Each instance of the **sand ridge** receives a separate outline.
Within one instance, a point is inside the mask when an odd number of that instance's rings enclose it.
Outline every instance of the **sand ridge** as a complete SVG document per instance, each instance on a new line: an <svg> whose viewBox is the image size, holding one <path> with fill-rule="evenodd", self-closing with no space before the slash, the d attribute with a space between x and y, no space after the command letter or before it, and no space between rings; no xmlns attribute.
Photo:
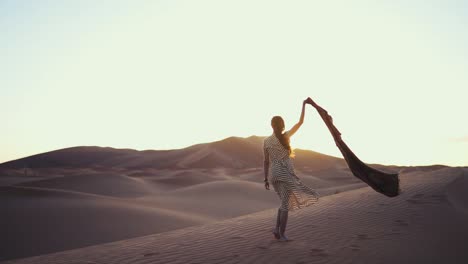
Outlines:
<svg viewBox="0 0 468 264"><path fill-rule="evenodd" d="M443 168L430 171L421 171L417 173L401 174L402 194L394 198L389 198L375 192L368 187L321 198L320 202L310 207L291 213L288 232L293 241L282 243L273 240L269 232L274 223L275 208L268 210L219 222L186 228L168 232L24 259L2 262L2 264L53 263L181 263L456 263L467 263L466 239L468 238L468 216L459 209L459 205L454 205L450 197L462 195L451 184L456 182L459 186L466 183L468 172L466 168Z"/></svg>

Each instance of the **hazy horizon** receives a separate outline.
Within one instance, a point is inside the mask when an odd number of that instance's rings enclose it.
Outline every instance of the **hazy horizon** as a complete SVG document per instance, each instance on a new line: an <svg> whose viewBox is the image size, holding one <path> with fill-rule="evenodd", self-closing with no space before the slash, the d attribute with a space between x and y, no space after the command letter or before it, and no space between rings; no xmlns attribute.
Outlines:
<svg viewBox="0 0 468 264"><path fill-rule="evenodd" d="M2 97L0 116L5 122L0 133L0 163L58 149L77 146L96 146L137 149L176 149L219 140L232 136L247 137L253 135L266 136L271 134L270 118L275 115L283 115L288 129L298 120L302 100L310 96L331 114L346 143L366 163L402 165L425 165L440 164L454 166L468 166L468 123L464 122L468 112L464 106L468 97L468 58L467 5L456 1L361 1L338 1L317 2L301 1L238 1L232 2L210 1L44 1L0 2L0 28L4 33L0 38L0 93ZM293 148L308 149L337 157L341 156L324 124L311 106L307 106L305 123L291 141Z"/></svg>
<svg viewBox="0 0 468 264"><path fill-rule="evenodd" d="M23 157L16 158L11 160L5 161L0 162L0 164L5 163L11 161L19 160L23 158L27 158L34 155L43 154L64 149L73 148L87 148L87 147L91 148L95 147L100 148L110 148L118 150L125 150L148 151L160 151L175 150L179 150L191 147L196 145L203 144L208 144L224 140L229 138L234 137L245 139L252 137L266 137L268 136L256 135L250 135L252 136L242 137L232 136L230 137L210 142L201 142L196 144L185 146L179 148L167 149L137 149L121 147L106 146L92 145L84 145L64 147L64 148L50 150L30 155ZM313 151L321 154L330 156L342 159L344 159L341 153L339 153L336 155L321 153L311 149L306 149L297 147L292 149L298 149L308 151ZM439 164L436 163L432 164L410 164L410 166L421 166L442 165L446 164ZM406 165L393 164L377 163L373 163L388 166L404 166ZM464 165L459 165L462 167L468 167L468 166ZM259 168L261 165L259 163ZM295 159L295 157L292 158Z"/></svg>

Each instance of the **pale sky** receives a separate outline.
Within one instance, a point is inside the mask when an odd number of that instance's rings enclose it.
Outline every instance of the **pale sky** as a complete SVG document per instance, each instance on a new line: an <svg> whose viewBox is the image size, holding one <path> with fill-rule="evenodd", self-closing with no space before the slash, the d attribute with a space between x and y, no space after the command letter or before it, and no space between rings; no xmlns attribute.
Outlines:
<svg viewBox="0 0 468 264"><path fill-rule="evenodd" d="M283 116L289 129L298 119L302 100L309 96L329 111L348 145L364 162L403 165L427 165L431 164L468 165L468 5L466 1L309 1L220 1L114 1L0 1L0 116L2 123L0 134L0 162L67 147L89 145L139 149L173 149L222 139L230 136L271 135L270 119L274 114ZM292 146L341 157L327 129L314 109L308 106L304 125L292 140Z"/></svg>

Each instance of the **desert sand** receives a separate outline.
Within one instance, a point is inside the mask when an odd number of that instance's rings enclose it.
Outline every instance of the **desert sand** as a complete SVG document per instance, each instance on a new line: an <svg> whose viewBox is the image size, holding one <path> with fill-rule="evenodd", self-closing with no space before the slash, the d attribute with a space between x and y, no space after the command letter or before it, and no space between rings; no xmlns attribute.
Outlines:
<svg viewBox="0 0 468 264"><path fill-rule="evenodd" d="M273 224L275 209L271 209L230 219L147 236L19 260L3 262L19 264L34 263L466 263L468 259L466 244L468 237L468 215L466 211L468 168L443 168L430 171L410 170L401 174L403 193L396 198L388 198L367 187L324 197L315 205L291 213L288 232L292 242L278 242L268 233Z"/></svg>
<svg viewBox="0 0 468 264"><path fill-rule="evenodd" d="M468 168L453 168L442 166L417 167L375 166L381 169L400 170L402 194L394 198L389 198L377 193L352 176L342 160L310 151L299 151L295 162L298 174L305 183L317 189L323 195L318 204L291 213L287 232L292 241L283 243L274 240L269 231L274 224L276 209L279 203L276 193L263 189L258 136L245 139L234 138L172 151L139 151L91 147L72 148L38 155L0 165L0 208L2 212L0 223L1 238L0 259L8 263L391 263L398 261L405 263L466 263L468 256L465 245L468 238ZM247 152L255 150L256 157L243 157ZM165 163L168 157L163 154L171 155L170 166ZM228 162L237 158L238 162L234 165ZM26 176L24 164L29 164Z"/></svg>

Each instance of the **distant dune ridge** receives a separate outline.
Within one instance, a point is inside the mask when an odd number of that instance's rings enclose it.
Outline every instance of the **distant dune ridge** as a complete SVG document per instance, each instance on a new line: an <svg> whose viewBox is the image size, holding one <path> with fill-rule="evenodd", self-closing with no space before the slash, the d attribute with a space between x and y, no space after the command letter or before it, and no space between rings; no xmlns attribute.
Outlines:
<svg viewBox="0 0 468 264"><path fill-rule="evenodd" d="M140 151L129 149L118 149L107 147L76 147L61 149L7 162L0 164L0 169L20 169L26 166L33 169L48 168L110 168L108 167L131 169L177 169L210 168L233 168L237 169L254 168L261 166L263 159L262 145L264 137L252 136L247 138L233 137L211 143L199 144L182 149L168 150L148 150ZM313 167L317 169L319 165L324 166L339 163L343 163L342 159L307 150L296 150L297 156L295 162L297 167L306 166Z"/></svg>
<svg viewBox="0 0 468 264"><path fill-rule="evenodd" d="M263 137L253 136L246 138L232 137L215 142L196 145L182 149L158 151L154 150L138 151L134 150L94 147L75 147L48 152L0 164L0 207L2 214L0 221L0 260L12 259L37 255L169 231L186 227L214 222L278 207L279 201L274 192L264 190L262 164L263 160L262 147ZM296 150L295 166L303 182L319 191L323 196L337 194L367 186L352 175L342 159L306 150ZM398 171L411 175L419 175L446 168L445 166L420 167L405 167L372 165L382 170ZM463 190L454 185L449 200L460 208L464 208L466 201Z"/></svg>

